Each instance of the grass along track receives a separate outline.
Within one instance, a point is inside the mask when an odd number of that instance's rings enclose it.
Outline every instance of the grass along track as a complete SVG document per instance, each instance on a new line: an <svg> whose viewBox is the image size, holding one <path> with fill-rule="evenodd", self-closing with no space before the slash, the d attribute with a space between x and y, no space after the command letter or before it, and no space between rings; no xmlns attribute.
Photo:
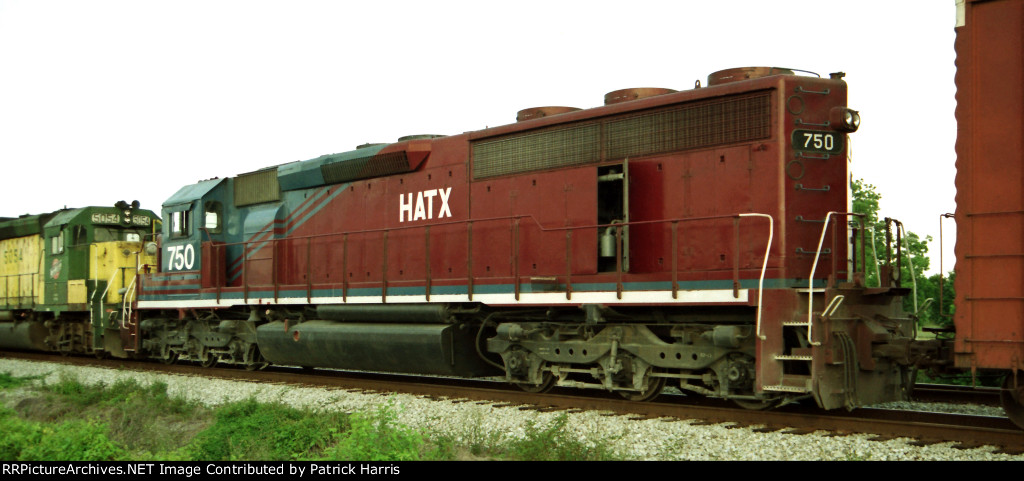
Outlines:
<svg viewBox="0 0 1024 481"><path fill-rule="evenodd" d="M922 445L952 441L965 448L989 445L999 447L1001 452L1012 454L1024 453L1024 433L1004 417L999 417L865 408L852 411L822 411L815 406L793 405L766 411L752 411L736 407L729 403L689 396L663 394L652 402L640 403L627 401L616 395L598 391L558 390L544 394L530 394L502 382L325 370L308 370L273 366L262 372L225 367L203 368L194 364L165 365L140 361L51 356L39 353L1 352L3 357L115 369L127 369L252 382L282 384L370 392L394 392L411 394L425 398L484 403L546 411L577 411L591 410L631 416L636 419L663 418L667 420L696 419L703 423L724 423L734 426L758 426L757 431L783 431L791 433L826 431L835 435L862 433L875 435L876 439L913 438L911 444Z"/></svg>

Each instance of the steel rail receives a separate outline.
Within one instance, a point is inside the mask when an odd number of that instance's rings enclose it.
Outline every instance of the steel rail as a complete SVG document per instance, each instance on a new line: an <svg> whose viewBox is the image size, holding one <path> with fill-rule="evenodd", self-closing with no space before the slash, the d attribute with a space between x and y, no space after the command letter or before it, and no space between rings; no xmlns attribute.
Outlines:
<svg viewBox="0 0 1024 481"><path fill-rule="evenodd" d="M261 372L225 367L202 368L197 364L166 365L141 361L101 360L85 357L63 357L41 353L1 352L2 357L119 369L141 370L251 382L281 383L340 390L407 393L432 399L459 402L471 401L545 411L563 410L570 411L597 410L641 418L661 418L691 420L706 424L722 423L753 427L758 431L788 430L793 433L808 433L825 430L837 435L858 434L876 435L876 440L909 438L915 446L955 441L962 449L993 445L1010 454L1024 454L1024 431L1016 427L1008 418L999 417L863 408L852 411L822 411L815 406L789 406L774 410L756 411L739 408L723 401L699 397L662 394L653 402L632 402L606 392L563 389L544 394L528 393L503 382L480 380L327 370L301 370L297 368L273 367Z"/></svg>

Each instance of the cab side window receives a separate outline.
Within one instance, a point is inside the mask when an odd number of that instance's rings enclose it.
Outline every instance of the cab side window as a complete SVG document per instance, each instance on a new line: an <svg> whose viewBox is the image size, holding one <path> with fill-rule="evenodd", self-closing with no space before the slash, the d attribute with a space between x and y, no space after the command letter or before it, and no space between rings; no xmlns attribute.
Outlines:
<svg viewBox="0 0 1024 481"><path fill-rule="evenodd" d="M64 249L64 230L62 229L58 235L51 238L51 254L55 255L63 253Z"/></svg>
<svg viewBox="0 0 1024 481"><path fill-rule="evenodd" d="M185 237L189 237L192 232L192 226L191 211L185 210L171 213L170 237L174 238Z"/></svg>
<svg viewBox="0 0 1024 481"><path fill-rule="evenodd" d="M204 228L211 234L218 234L222 232L223 219L222 212L222 206L220 202L214 201L207 201L204 206Z"/></svg>
<svg viewBox="0 0 1024 481"><path fill-rule="evenodd" d="M79 246L87 244L87 231L85 226L77 225L72 228L73 233L72 240L72 246Z"/></svg>

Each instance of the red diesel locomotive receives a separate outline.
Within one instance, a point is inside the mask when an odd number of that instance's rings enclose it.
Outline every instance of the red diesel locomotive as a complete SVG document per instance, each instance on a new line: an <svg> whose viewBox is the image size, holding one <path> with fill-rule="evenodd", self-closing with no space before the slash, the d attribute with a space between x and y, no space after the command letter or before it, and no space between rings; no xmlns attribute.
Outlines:
<svg viewBox="0 0 1024 481"><path fill-rule="evenodd" d="M811 397L823 408L851 407L906 398L912 382L914 322L899 309L906 290L897 285L865 286L861 218L849 213L848 134L858 130L859 114L847 107L843 74L820 78L775 68L739 68L713 73L706 87L678 92L665 89L627 89L607 94L604 106L585 110L548 106L521 111L517 123L453 136L415 136L184 187L165 202L159 272L144 274L126 340L135 353L171 361L180 358L260 367L267 363L462 376L502 375L528 391L543 391L555 385L605 389L639 400L651 399L666 385L759 408Z"/></svg>

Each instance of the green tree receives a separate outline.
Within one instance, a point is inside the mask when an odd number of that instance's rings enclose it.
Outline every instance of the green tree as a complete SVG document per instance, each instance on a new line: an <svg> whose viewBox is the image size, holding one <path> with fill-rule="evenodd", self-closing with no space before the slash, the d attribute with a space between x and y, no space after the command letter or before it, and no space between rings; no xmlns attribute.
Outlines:
<svg viewBox="0 0 1024 481"><path fill-rule="evenodd" d="M944 278L942 274L924 275L930 266L930 260L927 256L929 243L933 240L930 236L921 237L915 233L904 230L901 237L899 250L896 245L898 228L898 224L890 223L889 228L891 243L886 246L886 221L878 217L882 196L877 191L875 186L858 179L851 183L854 212L864 214L865 218L867 252L864 252L867 265L866 282L871 287L882 285L879 281L880 268L887 264L887 253L891 253L893 268L897 264L896 253L900 252L900 286L913 289L904 299L904 310L911 313L917 312L923 326L944 326L952 324L951 317L953 301L952 274ZM942 305L944 312L940 312L939 293L939 282L941 277L943 281L943 300Z"/></svg>

